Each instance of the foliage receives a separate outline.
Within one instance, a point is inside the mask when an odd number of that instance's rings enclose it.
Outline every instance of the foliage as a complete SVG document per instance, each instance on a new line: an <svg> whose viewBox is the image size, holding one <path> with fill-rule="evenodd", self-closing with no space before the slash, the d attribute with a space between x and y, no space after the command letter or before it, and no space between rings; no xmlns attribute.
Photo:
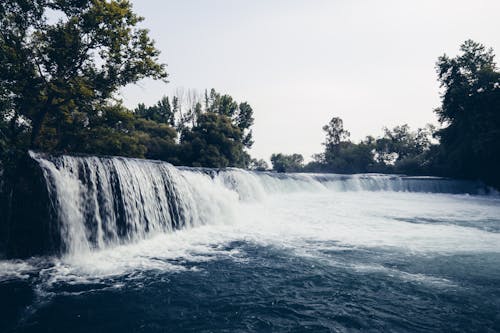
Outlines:
<svg viewBox="0 0 500 333"><path fill-rule="evenodd" d="M194 91L179 91L172 97L164 97L153 106L140 105L132 112L123 107L115 95L121 87L147 77L163 80L167 77L164 65L158 62L159 52L145 30L137 26L143 19L134 13L130 2L126 0L5 0L0 3L0 173L8 177L25 151L30 148L51 152L76 152L152 158L185 165L215 167L251 167L257 170L268 169L264 160L252 160L247 152L253 145L253 108L246 102L239 103L231 96L212 89L200 96ZM436 65L439 81L443 90L441 107L435 110L443 127L437 131L431 126L412 131L407 124L385 129L383 136L376 138L370 136L358 143L352 142L341 118L335 116L323 128L326 135L323 152L313 156L313 161L305 165L302 155L272 154L271 159L273 170L280 172L312 171L348 173L373 172L423 173L481 179L500 187L500 175L496 170L500 162L500 73L495 64L493 51L469 39L461 45L460 54L453 58L446 55L440 57ZM432 137L439 139L441 144L434 143Z"/></svg>
<svg viewBox="0 0 500 333"><path fill-rule="evenodd" d="M48 0L18 1L4 0L0 5L0 118L10 123L11 131L2 131L9 146L22 150L33 148L48 151L84 151L99 152L103 150L121 154L140 155L142 150L135 146L137 141L122 134L127 132L125 123L108 124L117 113L113 111L113 94L121 87L147 77L166 79L165 66L157 62L159 54L146 30L136 27L142 18L133 13L130 2L123 0L86 0L70 1ZM29 141L18 141L17 134L29 132ZM47 18L48 11L60 18L52 24ZM105 140L113 147L105 148L101 145L105 136L110 136ZM98 147L90 148L91 144L83 141L88 139L94 140ZM120 114L120 121L129 120L126 115Z"/></svg>
<svg viewBox="0 0 500 333"><path fill-rule="evenodd" d="M349 142L350 133L344 129L343 124L343 120L338 117L334 117L330 120L329 124L325 125L322 129L326 132L326 140L324 144L327 150L335 150L335 147L342 142Z"/></svg>
<svg viewBox="0 0 500 333"><path fill-rule="evenodd" d="M322 170L337 173L363 173L373 171L369 168L374 164L373 153L373 146L364 142L357 144L350 142L340 142L336 147L335 151L326 151L323 156L323 160L318 161L323 164Z"/></svg>
<svg viewBox="0 0 500 333"><path fill-rule="evenodd" d="M249 167L251 170L260 171L265 171L269 169L268 163L265 160L261 159L251 159Z"/></svg>
<svg viewBox="0 0 500 333"><path fill-rule="evenodd" d="M376 162L380 163L387 166L394 166L396 170L401 169L401 165L407 164L409 160L414 159L418 156L420 156L430 149L431 143L431 138L435 130L431 124L424 128L419 128L413 132L407 124L395 127L392 129L384 128L384 137L375 140L374 157Z"/></svg>
<svg viewBox="0 0 500 333"><path fill-rule="evenodd" d="M139 104L137 108L134 111L135 114L142 118L157 122L159 123L168 124L173 127L176 125L174 109L172 109L169 98L165 96L153 106L147 107L143 103Z"/></svg>
<svg viewBox="0 0 500 333"><path fill-rule="evenodd" d="M441 142L441 160L445 163L444 168L446 173L459 177L474 178L479 178L500 187L500 177L497 169L500 162L500 73L495 66L493 50L473 41L468 40L460 46L460 54L453 58L444 55L440 57L436 65L439 80L444 91L442 95L442 106L436 110L440 122L445 126L436 133Z"/></svg>
<svg viewBox="0 0 500 333"><path fill-rule="evenodd" d="M146 146L141 142L135 132L135 116L122 107L118 105L104 107L101 111L99 117L93 122L94 126L81 129L72 133L66 133L66 139L71 145L72 151L93 154L118 155L136 157L144 157L146 150Z"/></svg>
<svg viewBox="0 0 500 333"><path fill-rule="evenodd" d="M316 156L316 161L323 165L322 169L344 173L351 172L364 172L363 165L368 165L371 158L370 148L367 152L364 146L352 144L349 139L350 134L343 126L343 120L338 117L333 117L328 124L323 127L323 129L326 133L326 139L324 143L325 149L324 153Z"/></svg>
<svg viewBox="0 0 500 333"><path fill-rule="evenodd" d="M303 167L304 157L300 154L295 154L287 155L280 153L276 154L272 154L270 159L271 159L273 170L280 173L287 172L297 172L302 171Z"/></svg>
<svg viewBox="0 0 500 333"><path fill-rule="evenodd" d="M250 159L249 155L243 151L244 146L242 142L242 133L241 129L234 125L229 117L225 115L212 112L206 112L199 117L196 125L191 130L183 132L181 139L181 159L184 165L213 167L217 168L230 166L241 167L247 167L249 163Z"/></svg>
<svg viewBox="0 0 500 333"><path fill-rule="evenodd" d="M146 149L143 156L150 159L165 160L175 164L179 164L178 149L175 139L177 134L173 128L166 124L144 119L138 119L135 123L135 136L138 137L139 142L143 144Z"/></svg>
<svg viewBox="0 0 500 333"><path fill-rule="evenodd" d="M170 149L165 149L163 154L159 152L153 158L165 160L175 164L181 164L190 166L221 167L248 167L250 163L250 157L245 149L250 148L253 143L251 127L254 121L252 107L246 102L238 103L229 94L222 95L211 88L209 95L206 90L205 95L204 108L198 94L192 90L186 91L178 90L172 98L172 106L169 97L164 97L155 105L147 107L141 103L134 112L138 117L162 123L166 122L175 128L180 135L179 146L170 145Z"/></svg>
<svg viewBox="0 0 500 333"><path fill-rule="evenodd" d="M325 172L344 173L393 172L413 174L420 174L430 170L431 148L431 139L434 129L430 124L425 128L420 128L415 131L411 131L408 125L397 126L391 130L384 127L384 136L377 138L370 136L358 143L354 143L349 140L349 132L343 128L343 120L335 116L323 129L326 133L325 148L324 152L313 156L313 161L304 166L304 171L313 172Z"/></svg>
<svg viewBox="0 0 500 333"><path fill-rule="evenodd" d="M436 131L432 125L412 131L407 124L384 130L384 135L378 138L368 137L363 141L356 144L349 141L349 132L344 129L342 120L336 116L322 129L326 132L325 151L314 156L314 161L305 166L305 170L347 173L362 172L392 172L412 174L432 174L468 178L481 179L493 185L500 186L500 175L496 170L500 162L500 73L496 68L493 51L476 42L468 40L460 48L461 53L453 59L445 55L439 58L436 66L439 80L443 89L442 105L436 112L443 127ZM440 144L432 143L432 137L440 138Z"/></svg>
<svg viewBox="0 0 500 333"><path fill-rule="evenodd" d="M250 129L254 122L253 114L253 110L249 104L245 102L238 104L230 95L222 95L218 93L213 89L211 89L210 96L206 102L206 111L215 113L230 118L235 126L236 126L241 130L242 134L241 141L246 148L251 148L253 144L252 133Z"/></svg>

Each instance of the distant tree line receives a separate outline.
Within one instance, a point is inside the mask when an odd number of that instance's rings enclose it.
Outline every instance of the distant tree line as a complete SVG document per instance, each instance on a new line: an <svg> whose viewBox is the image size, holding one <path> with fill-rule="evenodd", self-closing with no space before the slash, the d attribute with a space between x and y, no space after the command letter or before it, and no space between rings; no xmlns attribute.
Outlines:
<svg viewBox="0 0 500 333"><path fill-rule="evenodd" d="M304 165L302 156L298 154L289 155L273 154L271 158L274 170L280 172L300 171L307 172L362 173L373 172L447 176L470 179L479 179L500 188L500 174L498 170L500 163L500 73L494 61L493 50L469 39L460 46L460 54L453 58L443 54L438 60L436 66L439 81L443 90L441 97L442 105L435 110L442 127L437 130L431 125L413 131L406 125L397 126L392 129L384 128L383 136L376 138L369 136L357 143L351 142L349 132L344 128L342 119L334 116L323 129L327 135L324 144L324 151L313 156L313 161Z"/></svg>
<svg viewBox="0 0 500 333"><path fill-rule="evenodd" d="M384 135L377 138L370 135L358 143L350 141L350 133L344 128L342 119L335 117L322 129L326 132L326 139L323 144L324 152L313 155L313 160L305 165L303 156L299 154L286 155L282 154L272 154L271 159L274 170L278 172L324 172L347 173L393 173L426 174L432 173L430 161L437 145L432 143L432 137L434 130L432 125L412 131L408 125L397 126L392 129L384 128Z"/></svg>

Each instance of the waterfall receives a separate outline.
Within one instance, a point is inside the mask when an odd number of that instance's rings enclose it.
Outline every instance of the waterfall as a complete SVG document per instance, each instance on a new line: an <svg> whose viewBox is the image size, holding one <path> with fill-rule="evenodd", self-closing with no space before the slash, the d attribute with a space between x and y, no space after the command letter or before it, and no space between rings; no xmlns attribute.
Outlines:
<svg viewBox="0 0 500 333"><path fill-rule="evenodd" d="M265 200L266 196L299 191L387 191L482 194L488 191L482 184L470 181L461 181L429 177L407 177L392 175L279 174L268 172L253 172L237 169L216 170L197 168L177 168L166 162L117 157L49 156L31 151L30 156L39 163L45 178L50 201L53 206L61 236L61 247L64 253L77 253L99 249L118 244L137 241L158 233L166 233L182 228L189 228L204 224L229 223L236 219L240 202Z"/></svg>
<svg viewBox="0 0 500 333"><path fill-rule="evenodd" d="M169 232L179 228L190 227L214 221L215 217L226 218L238 199L236 193L220 186L215 190L210 188L211 178L204 173L182 171L166 163L116 157L77 157L69 156L51 157L30 153L42 168L51 202L57 212L62 241L65 252L74 253L102 248L110 245L142 239L151 234Z"/></svg>

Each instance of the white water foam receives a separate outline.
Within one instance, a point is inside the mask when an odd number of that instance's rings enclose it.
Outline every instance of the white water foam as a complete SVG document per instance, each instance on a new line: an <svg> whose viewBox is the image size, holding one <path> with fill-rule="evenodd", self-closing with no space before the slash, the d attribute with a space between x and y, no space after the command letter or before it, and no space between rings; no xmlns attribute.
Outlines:
<svg viewBox="0 0 500 333"><path fill-rule="evenodd" d="M34 155L43 168L63 225L62 235L69 249L65 256L53 259L54 265L44 272L50 284L65 281L71 283L93 282L115 276L148 270L177 271L196 268L197 263L222 258L245 261L249 257L242 249L228 246L240 240L245 243L282 249L294 255L322 259L329 258L325 252L370 249L420 256L468 253L500 253L500 233L475 227L486 220L500 225L500 198L494 197L439 193L413 193L410 189L454 192L464 184L448 182L442 185L438 179L424 179L428 183L409 182L397 176L372 176L288 175L259 174L235 169L217 172L174 168L168 164L120 158L63 157L50 159ZM419 280L427 277L393 270L385 271L400 278ZM119 219L124 219L126 233L120 237ZM361 264L352 263L352 269L364 269ZM179 231L174 225L181 221L183 225ZM2 276L10 271L0 266ZM467 221L467 225L453 223L458 220ZM115 196L118 188L122 199Z"/></svg>
<svg viewBox="0 0 500 333"><path fill-rule="evenodd" d="M340 264L332 258L331 252L373 250L408 256L425 256L490 253L500 253L500 233L490 232L471 227L467 227L450 224L409 223L384 217L390 207L397 205L400 210L407 209L407 216L417 212L421 217L450 219L460 209L461 218L477 219L476 212L480 210L484 218L496 218L500 212L499 205L491 205L491 199L482 200L478 198L470 201L468 197L443 194L387 193L341 193L337 195L331 193L313 194L305 192L267 197L265 203L239 203L237 218L229 223L211 224L160 235L133 244L121 245L88 253L68 255L60 259L55 275L58 279L80 283L87 279L91 281L145 270L176 271L195 269L201 262L226 258L241 261L249 259L248 254L230 246L234 241L259 246L272 247L290 254L327 263L334 266L350 267L354 270L380 272L396 278L417 282L421 281L438 286L452 286L453 282L440 278L390 269L378 265L372 266L361 263Z"/></svg>

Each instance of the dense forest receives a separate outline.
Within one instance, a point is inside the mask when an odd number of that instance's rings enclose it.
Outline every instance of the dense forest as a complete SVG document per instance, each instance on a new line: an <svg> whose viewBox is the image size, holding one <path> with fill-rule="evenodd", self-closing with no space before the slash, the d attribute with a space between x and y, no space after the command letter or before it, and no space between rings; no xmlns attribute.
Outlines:
<svg viewBox="0 0 500 333"><path fill-rule="evenodd" d="M260 170L268 169L267 162L250 158L248 150L252 145L253 109L247 102L237 102L231 96L212 89L201 94L191 90L178 90L174 96L165 96L152 106L141 104L132 110L126 108L118 97L119 88L146 78L167 81L166 65L159 62L159 52L146 30L139 27L142 18L134 13L129 1L81 0L71 1L49 0L7 1L0 2L0 169L5 179L15 179L17 167L30 149L53 153L78 153L116 155L164 160L177 165L200 166L219 168L232 166ZM326 135L324 151L313 156L313 161L304 165L303 155L272 154L271 159L274 170L280 172L318 172L357 173L374 172L448 176L481 180L500 187L500 178L496 170L500 162L500 73L495 64L493 51L478 43L468 40L461 46L460 54L453 58L444 55L438 59L436 69L442 88L442 105L435 111L442 126L439 130L430 125L412 131L407 124L385 129L382 137L369 136L357 143L351 141L349 132L344 127L342 119L334 117L323 128ZM57 12L59 19L54 22L47 18L48 12Z"/></svg>

